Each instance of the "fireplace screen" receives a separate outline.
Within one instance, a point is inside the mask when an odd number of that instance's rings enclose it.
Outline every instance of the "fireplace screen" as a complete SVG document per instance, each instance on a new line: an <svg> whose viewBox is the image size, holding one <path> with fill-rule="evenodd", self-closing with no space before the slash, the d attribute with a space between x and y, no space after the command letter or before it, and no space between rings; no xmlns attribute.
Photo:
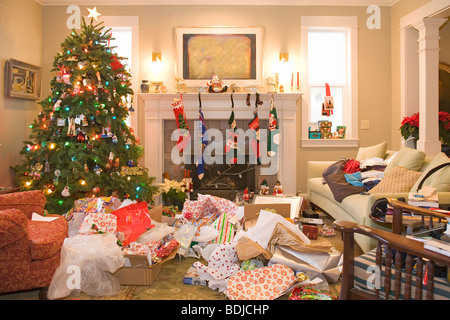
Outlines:
<svg viewBox="0 0 450 320"><path fill-rule="evenodd" d="M224 158L220 163L204 164L204 174L202 179L199 180L193 154L190 163L175 164L171 157L171 152L176 146L177 141L171 141L171 134L177 129L175 120L164 120L164 172L171 179L181 181L184 177L185 170L189 170L193 183L194 189L190 197L191 200L195 200L198 194L208 194L228 199L234 201L246 189L250 192L259 193L259 186L264 179L271 185L274 185L277 179L276 175L272 176L264 176L260 174L262 166L256 165L254 159L250 159L249 152L249 143L246 139L245 146L246 153L238 156L238 160L236 164L229 164L226 162L225 155L216 155ZM229 127L227 120L205 120L205 127L219 129L222 133L226 142L226 131ZM239 128L247 129L249 120L237 120L237 124ZM189 129L194 128L194 120L187 120ZM267 128L266 121L261 121L261 129ZM195 147L191 146L192 155Z"/></svg>

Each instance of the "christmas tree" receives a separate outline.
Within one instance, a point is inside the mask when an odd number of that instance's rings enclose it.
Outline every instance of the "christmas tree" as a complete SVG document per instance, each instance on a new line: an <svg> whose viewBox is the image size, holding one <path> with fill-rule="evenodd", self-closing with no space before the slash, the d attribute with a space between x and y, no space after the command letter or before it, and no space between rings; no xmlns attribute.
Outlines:
<svg viewBox="0 0 450 320"><path fill-rule="evenodd" d="M40 189L44 191L47 197L47 210L51 213L65 213L72 207L75 200L88 197L116 197L153 203L152 197L157 191L157 187L152 185L155 178L149 176L145 169L136 164L143 153L143 149L133 131L126 123L132 103L131 75L121 62L125 59L117 56L110 45L111 29L106 30L102 23L94 24L93 18L88 25L83 18L80 33L74 29L61 45L61 51L55 56L52 70L55 74L51 81L51 94L39 103L43 109L30 127L32 131L21 152L25 158L22 164L15 167L17 186L23 190Z"/></svg>

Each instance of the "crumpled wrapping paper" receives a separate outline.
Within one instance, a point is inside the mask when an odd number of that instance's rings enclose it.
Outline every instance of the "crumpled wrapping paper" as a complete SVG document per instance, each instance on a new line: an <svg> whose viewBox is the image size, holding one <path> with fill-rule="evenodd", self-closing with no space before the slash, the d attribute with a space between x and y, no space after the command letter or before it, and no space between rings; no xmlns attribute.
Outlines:
<svg viewBox="0 0 450 320"><path fill-rule="evenodd" d="M300 252L288 247L278 245L275 249L275 251L269 263L270 264L282 264L287 266L296 271L302 271L311 279L318 277L323 277L330 282L334 282L338 281L342 271L342 253L333 248L330 252Z"/></svg>
<svg viewBox="0 0 450 320"><path fill-rule="evenodd" d="M227 295L230 300L274 300L280 296L297 281L293 271L287 266L279 264L275 264L270 266L245 271L241 271L232 276L228 281L228 286L224 293Z"/></svg>
<svg viewBox="0 0 450 320"><path fill-rule="evenodd" d="M230 217L236 214L238 207L235 203L229 200L209 195L198 194L198 200L194 201L186 200L183 207L182 213L185 218L189 220L200 218L206 216L212 216L219 215L222 213L227 213Z"/></svg>
<svg viewBox="0 0 450 320"><path fill-rule="evenodd" d="M217 289L222 293L227 287L227 279L237 273L240 269L239 264L238 266L239 259L236 252L236 247L235 243L219 244L210 255L208 261L208 265L206 266L197 261L193 265L198 271L200 279L208 281L209 288L214 290Z"/></svg>

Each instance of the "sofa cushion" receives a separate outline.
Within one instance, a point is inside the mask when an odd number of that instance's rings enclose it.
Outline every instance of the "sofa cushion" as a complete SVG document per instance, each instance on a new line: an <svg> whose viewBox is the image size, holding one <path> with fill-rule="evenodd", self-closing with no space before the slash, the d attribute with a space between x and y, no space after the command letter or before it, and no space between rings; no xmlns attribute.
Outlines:
<svg viewBox="0 0 450 320"><path fill-rule="evenodd" d="M384 159L386 155L387 147L387 142L383 142L381 143L373 146L361 148L359 148L357 155L355 159L359 161L366 159L375 158L379 158Z"/></svg>
<svg viewBox="0 0 450 320"><path fill-rule="evenodd" d="M386 173L384 177L375 187L367 192L371 194L384 193L393 193L410 192L411 188L416 182L420 177L422 173L417 171L411 170L401 167L396 167L388 173Z"/></svg>
<svg viewBox="0 0 450 320"><path fill-rule="evenodd" d="M68 225L66 219L62 217L52 221L40 221L28 220L28 231L31 244L31 259L33 260L46 259L54 255L59 252L65 239L68 235ZM48 215L52 217L57 215Z"/></svg>
<svg viewBox="0 0 450 320"><path fill-rule="evenodd" d="M427 186L431 187L436 188L437 192L450 192L450 166L447 166L434 173L430 176L424 181L423 186ZM425 175L434 168L441 164L450 163L450 158L446 154L442 152L436 156L431 162L427 168L423 173L422 177L418 179L412 187L410 191L412 192L416 192L419 185Z"/></svg>
<svg viewBox="0 0 450 320"><path fill-rule="evenodd" d="M419 171L423 164L426 156L425 152L418 150L410 148L404 147L398 151L394 158L390 161L386 168L384 172L387 173L391 171L397 167L402 167L410 170Z"/></svg>

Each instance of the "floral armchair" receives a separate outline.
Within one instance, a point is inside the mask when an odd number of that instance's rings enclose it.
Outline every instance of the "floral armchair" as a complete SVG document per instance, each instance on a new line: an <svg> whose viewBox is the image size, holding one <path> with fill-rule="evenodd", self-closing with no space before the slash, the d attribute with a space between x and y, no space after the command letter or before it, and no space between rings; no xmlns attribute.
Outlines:
<svg viewBox="0 0 450 320"><path fill-rule="evenodd" d="M51 215L59 218L52 221L36 221L31 219L33 212L43 216L46 202L44 192L36 191L19 192L0 195L0 294L5 293L45 287L49 286L53 275L60 262L60 251L64 240L68 235L68 225L66 219L57 215Z"/></svg>

